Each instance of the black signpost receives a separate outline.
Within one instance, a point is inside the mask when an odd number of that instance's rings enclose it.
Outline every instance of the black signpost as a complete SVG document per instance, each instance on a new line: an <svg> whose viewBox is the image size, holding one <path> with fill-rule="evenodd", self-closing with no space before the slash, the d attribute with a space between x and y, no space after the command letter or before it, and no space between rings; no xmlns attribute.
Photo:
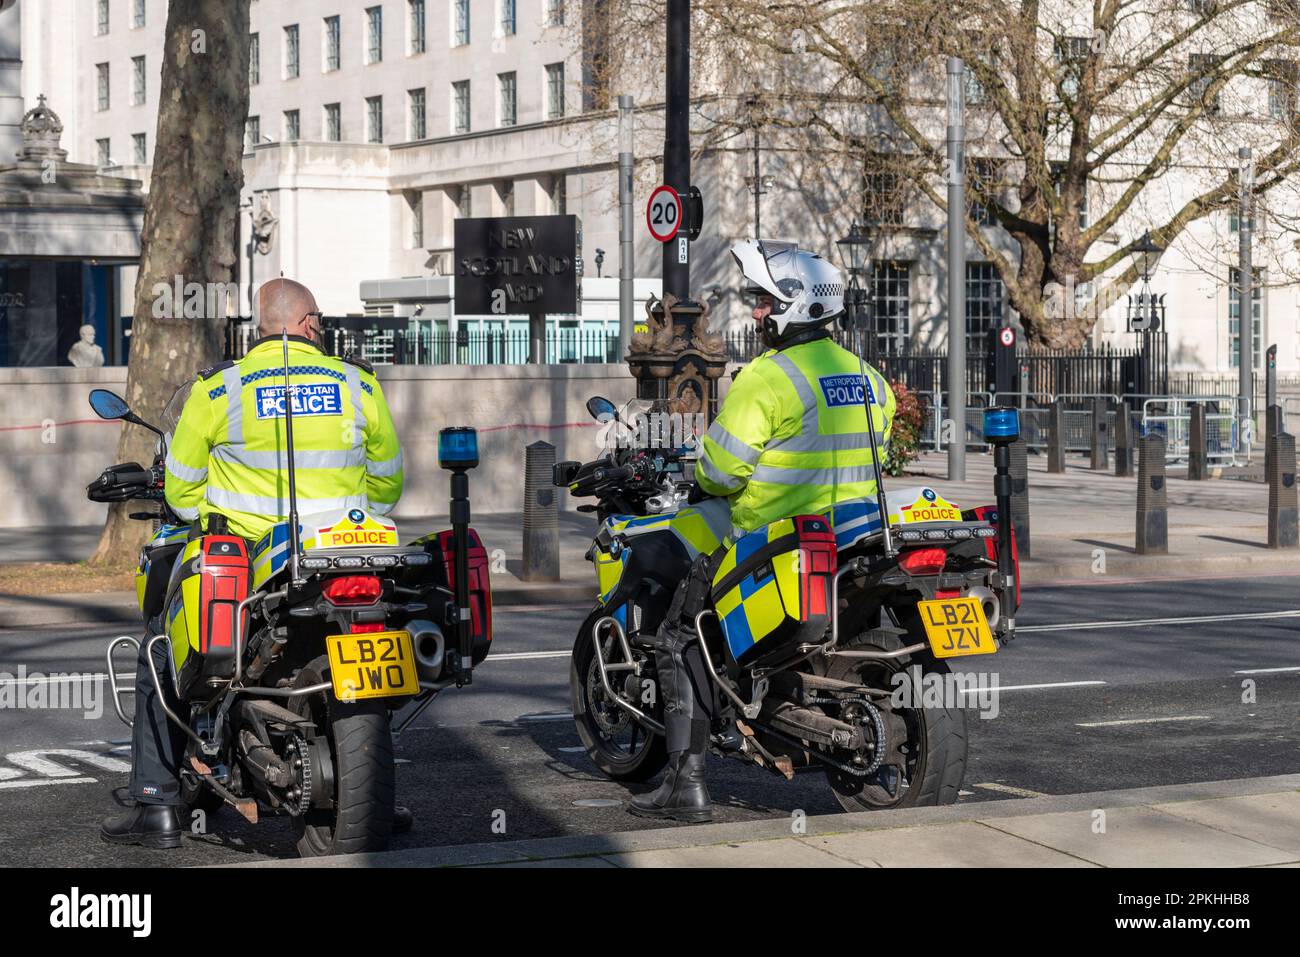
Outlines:
<svg viewBox="0 0 1300 957"><path fill-rule="evenodd" d="M545 321L547 315L576 315L580 312L579 271L579 228L576 215L470 218L454 220L454 286L455 310L458 317L477 315L489 316L528 315L530 322L530 363L543 363L545 356Z"/></svg>

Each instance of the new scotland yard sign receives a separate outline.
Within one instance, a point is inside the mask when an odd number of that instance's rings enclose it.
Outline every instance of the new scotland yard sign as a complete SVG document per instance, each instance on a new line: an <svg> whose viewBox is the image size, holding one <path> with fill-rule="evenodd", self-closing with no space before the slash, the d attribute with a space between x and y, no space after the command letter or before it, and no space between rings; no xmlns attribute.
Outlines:
<svg viewBox="0 0 1300 957"><path fill-rule="evenodd" d="M459 315L576 315L579 311L579 229L576 215L468 218L454 220L454 283L455 311Z"/></svg>

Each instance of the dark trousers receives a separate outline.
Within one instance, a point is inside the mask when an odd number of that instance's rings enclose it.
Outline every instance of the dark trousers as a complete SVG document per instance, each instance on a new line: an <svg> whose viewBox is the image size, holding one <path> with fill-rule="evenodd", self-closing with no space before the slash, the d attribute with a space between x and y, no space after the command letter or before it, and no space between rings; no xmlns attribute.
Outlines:
<svg viewBox="0 0 1300 957"><path fill-rule="evenodd" d="M669 752L703 753L707 749L712 719L718 712L716 687L709 677L700 648L694 622L695 615L707 606L711 564L706 556L700 556L693 564L686 579L680 583L653 641L658 679L663 698L666 745Z"/></svg>
<svg viewBox="0 0 1300 957"><path fill-rule="evenodd" d="M140 804L180 806L181 801L178 771L186 740L184 732L168 719L154 687L146 655L147 640L141 647L137 662L134 724L132 730L132 768L129 780L129 794ZM168 642L161 641L153 646L153 660L168 704L174 712L183 715L172 684ZM147 636L159 633L151 629Z"/></svg>

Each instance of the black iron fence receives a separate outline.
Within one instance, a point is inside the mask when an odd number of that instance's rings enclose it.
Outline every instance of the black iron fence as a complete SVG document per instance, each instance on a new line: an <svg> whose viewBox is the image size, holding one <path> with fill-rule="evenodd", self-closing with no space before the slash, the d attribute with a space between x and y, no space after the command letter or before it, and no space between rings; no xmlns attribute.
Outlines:
<svg viewBox="0 0 1300 957"><path fill-rule="evenodd" d="M1053 350L1035 346L1019 349L1017 356L1017 384L1013 391L1032 395L1161 394L1168 391L1169 381L1167 339L1163 333L1148 334L1141 348L1119 349L1108 346L1078 350ZM935 393L947 390L947 351L910 346L898 351L867 353L867 360L893 381L900 381L916 391ZM989 392L994 384L991 357L982 350L966 354L966 392ZM726 349L730 360L745 363L766 349L754 329L749 328L726 334ZM831 336L845 348L856 349L853 333L835 330Z"/></svg>

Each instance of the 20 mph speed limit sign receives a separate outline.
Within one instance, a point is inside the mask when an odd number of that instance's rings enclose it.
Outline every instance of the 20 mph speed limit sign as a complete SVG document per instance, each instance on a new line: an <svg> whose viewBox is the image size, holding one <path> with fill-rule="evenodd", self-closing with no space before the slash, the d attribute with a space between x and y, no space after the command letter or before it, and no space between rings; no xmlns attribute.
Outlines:
<svg viewBox="0 0 1300 957"><path fill-rule="evenodd" d="M670 185L660 185L651 195L648 203L646 217L650 233L658 242L667 243L673 239L681 225L682 217L682 205L679 195Z"/></svg>

